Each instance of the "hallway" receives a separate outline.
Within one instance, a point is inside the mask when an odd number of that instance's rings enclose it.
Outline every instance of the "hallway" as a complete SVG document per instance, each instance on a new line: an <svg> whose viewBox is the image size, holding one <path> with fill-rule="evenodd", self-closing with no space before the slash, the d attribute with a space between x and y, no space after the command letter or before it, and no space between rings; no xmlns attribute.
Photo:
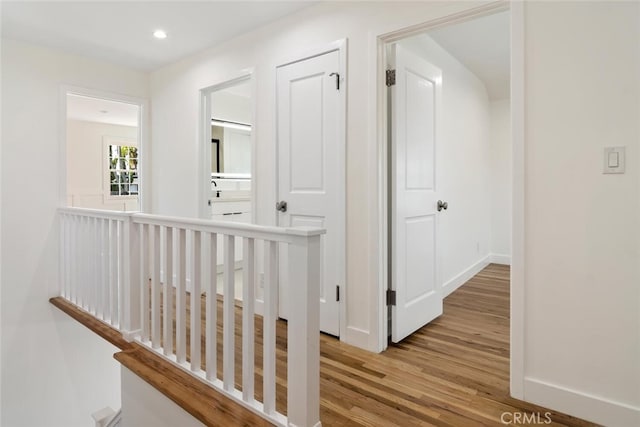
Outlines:
<svg viewBox="0 0 640 427"><path fill-rule="evenodd" d="M513 399L509 395L509 266L491 264L444 300L444 314L397 345L392 345L382 354L374 354L359 350L323 335L321 341L321 420L325 426L407 426L428 425L457 427L486 425L502 426L517 419L524 419L524 413L546 425L546 413L555 426L590 426L594 424Z"/></svg>

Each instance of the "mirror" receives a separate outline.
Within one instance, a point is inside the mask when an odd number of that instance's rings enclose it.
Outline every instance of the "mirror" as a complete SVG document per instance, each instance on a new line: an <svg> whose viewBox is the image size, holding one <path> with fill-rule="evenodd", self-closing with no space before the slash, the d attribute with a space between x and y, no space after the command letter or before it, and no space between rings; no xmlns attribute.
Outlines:
<svg viewBox="0 0 640 427"><path fill-rule="evenodd" d="M250 177L251 171L251 103L249 81L234 86L216 91L211 94L211 136L212 140L211 155L211 168L212 174L230 174Z"/></svg>

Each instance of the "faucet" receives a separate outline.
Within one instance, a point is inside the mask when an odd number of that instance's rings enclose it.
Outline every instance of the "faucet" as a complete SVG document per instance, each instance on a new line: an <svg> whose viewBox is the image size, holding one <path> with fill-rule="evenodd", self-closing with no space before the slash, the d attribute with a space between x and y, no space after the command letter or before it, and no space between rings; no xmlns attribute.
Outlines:
<svg viewBox="0 0 640 427"><path fill-rule="evenodd" d="M219 198L220 196L220 190L216 190L216 198ZM212 179L211 181L213 185L217 188L217 184L215 180Z"/></svg>

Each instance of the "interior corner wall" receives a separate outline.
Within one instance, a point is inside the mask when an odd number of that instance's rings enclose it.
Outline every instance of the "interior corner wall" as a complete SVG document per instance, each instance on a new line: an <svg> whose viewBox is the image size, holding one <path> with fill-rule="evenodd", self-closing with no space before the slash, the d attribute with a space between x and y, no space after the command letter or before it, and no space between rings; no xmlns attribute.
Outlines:
<svg viewBox="0 0 640 427"><path fill-rule="evenodd" d="M138 136L138 128L134 126L127 126L94 122L79 120L67 120L67 198L69 206L83 207L96 209L119 210L138 210L138 198L125 200L105 199L105 166L107 162L104 150L104 137L107 136L137 140Z"/></svg>
<svg viewBox="0 0 640 427"><path fill-rule="evenodd" d="M59 177L62 171L58 161L60 128L63 114L60 110L62 84L144 98L148 97L148 74L24 43L2 39L2 163L1 244L4 249L2 253L1 346L2 376L0 380L2 416L0 424L7 427L34 426L69 427L91 425L91 413L106 406L120 407L119 365L112 357L116 349L50 304L47 299L58 294L58 244L56 211L59 201Z"/></svg>
<svg viewBox="0 0 640 427"><path fill-rule="evenodd" d="M601 424L613 426L640 426L640 30L640 2L525 2L525 217L524 398ZM603 174L604 148L609 146L626 146L626 172L622 174Z"/></svg>
<svg viewBox="0 0 640 427"><path fill-rule="evenodd" d="M490 191L489 187L490 133L490 107L488 95L484 84L460 62L426 34L397 42L433 65L441 69L443 77L442 92L443 124L442 139L437 148L442 151L442 171L439 192L442 199L448 202L449 208L439 214L439 241L442 258L442 279L444 295L448 295L460 286L487 263L490 250Z"/></svg>
<svg viewBox="0 0 640 427"><path fill-rule="evenodd" d="M276 178L275 101L276 66L288 62L337 40L348 39L347 77L343 87L347 92L346 183L346 250L347 266L344 301L346 314L342 319L342 339L348 343L379 352L386 341L386 332L378 315L382 293L379 285L378 220L378 147L371 130L376 101L371 98L372 72L371 44L373 36L417 24L477 6L476 2L394 2L392 8L388 2L320 2L291 15L174 64L151 73L152 109L152 133L154 138L153 165L153 180L156 190L153 194L153 213L197 217L199 210L198 190L199 177L196 168L198 158L199 96L200 90L239 76L247 69L255 70L256 123L254 123L256 170L255 183L257 224L275 225Z"/></svg>
<svg viewBox="0 0 640 427"><path fill-rule="evenodd" d="M490 106L490 125L489 151L490 155L489 164L491 226L490 245L491 261L504 264L511 264L512 197L512 162L511 120L510 99L492 100Z"/></svg>

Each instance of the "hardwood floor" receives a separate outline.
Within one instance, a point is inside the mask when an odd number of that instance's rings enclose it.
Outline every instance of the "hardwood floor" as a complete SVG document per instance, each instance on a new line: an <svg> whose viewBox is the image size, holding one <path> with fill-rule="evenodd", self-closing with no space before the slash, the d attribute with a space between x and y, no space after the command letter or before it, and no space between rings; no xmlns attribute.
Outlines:
<svg viewBox="0 0 640 427"><path fill-rule="evenodd" d="M544 424L546 411L555 426L591 426L591 423L520 401L509 397L509 267L490 265L445 299L443 315L398 344L393 344L382 354L374 354L359 350L326 336L321 338L321 418L323 425L332 426L502 426L501 417L504 412L515 413L540 414L540 419ZM505 421L513 420L513 415L504 415Z"/></svg>
<svg viewBox="0 0 640 427"><path fill-rule="evenodd" d="M392 344L381 354L370 353L345 344L332 337L321 334L321 420L324 426L449 426L454 427L477 426L505 426L501 420L510 421L517 417L539 417L540 424L556 426L591 426L595 424L509 398L509 267L490 265L444 300L444 315L397 344ZM286 414L286 321L277 321L277 410ZM173 393L169 383L168 395L206 425L221 425L215 415L219 404L212 405L211 414L203 413L202 405L190 409L189 387L182 386L181 393ZM255 383L256 398L262 400L262 318L255 317L256 334ZM236 307L236 361L241 359L241 309ZM140 368L136 371L154 377L145 379L160 390L168 385L152 370ZM140 357L138 362L129 349L127 357L118 357L136 372L135 363L147 363ZM254 425L255 420L246 419L234 412L237 425ZM218 346L218 378L222 371L222 348ZM236 387L241 388L241 371L236 369ZM222 323L218 322L218 343L222 342ZM222 318L222 300L218 299L218 319ZM203 335L202 349L207 340ZM204 309L205 296L201 300Z"/></svg>

